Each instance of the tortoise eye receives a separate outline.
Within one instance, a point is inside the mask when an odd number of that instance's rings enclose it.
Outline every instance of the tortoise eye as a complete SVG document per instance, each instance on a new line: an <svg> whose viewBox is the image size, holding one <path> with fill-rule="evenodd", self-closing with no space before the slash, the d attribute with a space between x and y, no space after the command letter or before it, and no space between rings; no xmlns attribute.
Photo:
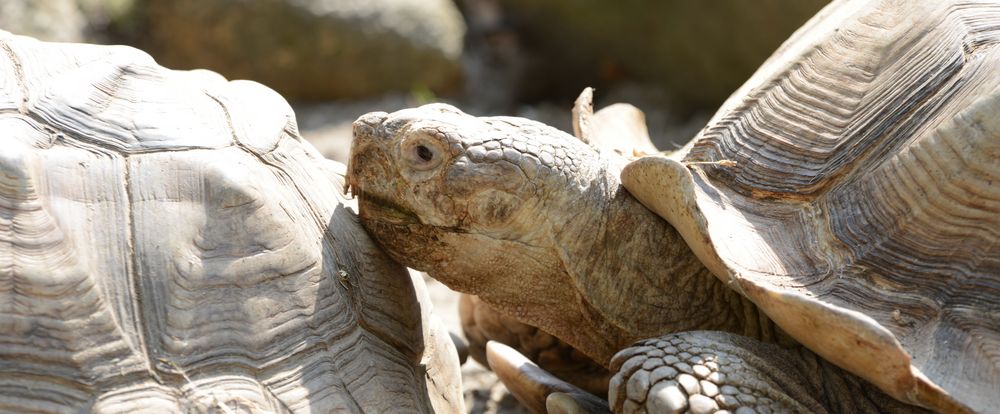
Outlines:
<svg viewBox="0 0 1000 414"><path fill-rule="evenodd" d="M409 167L415 170L422 171L430 170L438 166L444 159L444 153L440 147L434 142L429 142L426 140L421 140L407 146L404 152L404 156Z"/></svg>
<svg viewBox="0 0 1000 414"><path fill-rule="evenodd" d="M419 158L426 162L430 162L434 157L433 151L429 147L422 145L416 146L416 151Z"/></svg>

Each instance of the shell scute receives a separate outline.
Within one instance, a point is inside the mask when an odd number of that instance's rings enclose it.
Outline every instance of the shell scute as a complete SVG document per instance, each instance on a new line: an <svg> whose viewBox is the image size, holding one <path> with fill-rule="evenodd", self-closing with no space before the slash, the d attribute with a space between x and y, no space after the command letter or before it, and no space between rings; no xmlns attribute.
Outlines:
<svg viewBox="0 0 1000 414"><path fill-rule="evenodd" d="M735 168L694 165L681 171L681 163L663 158L635 161L622 172L624 185L648 206L675 225L708 268L752 300L791 335L823 357L863 377L898 399L944 411L986 411L997 404L995 386L1000 380L1000 332L994 316L1000 312L1000 191L1000 82L995 74L1000 70L1000 25L996 21L1000 6L987 3L847 2L834 3L795 34L720 110L707 127L675 158L685 163L735 160Z"/></svg>

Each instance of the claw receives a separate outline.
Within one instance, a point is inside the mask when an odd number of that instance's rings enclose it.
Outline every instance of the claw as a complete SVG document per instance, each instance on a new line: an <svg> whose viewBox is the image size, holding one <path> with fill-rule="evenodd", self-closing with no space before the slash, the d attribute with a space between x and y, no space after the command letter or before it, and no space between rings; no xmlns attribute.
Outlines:
<svg viewBox="0 0 1000 414"><path fill-rule="evenodd" d="M575 398L568 394L560 392L552 392L546 399L546 407L548 414L587 414L588 412Z"/></svg>
<svg viewBox="0 0 1000 414"><path fill-rule="evenodd" d="M495 341L489 341L486 347L487 360L491 368L512 394L527 408L534 413L610 413L607 401L606 401L552 375L539 367L514 349Z"/></svg>
<svg viewBox="0 0 1000 414"><path fill-rule="evenodd" d="M593 106L593 95L594 89L590 87L586 87L581 93L574 103L572 111L572 120L574 135L579 139L585 143L590 143L593 138L593 134L591 125L591 121L594 115Z"/></svg>
<svg viewBox="0 0 1000 414"><path fill-rule="evenodd" d="M628 104L618 103L603 108L595 113L593 103L594 88L587 87L583 90L575 102L572 111L573 127L574 135L582 141L602 150L616 153L630 159L638 158L645 155L658 153L657 148L652 144L645 121L645 115L640 109Z"/></svg>

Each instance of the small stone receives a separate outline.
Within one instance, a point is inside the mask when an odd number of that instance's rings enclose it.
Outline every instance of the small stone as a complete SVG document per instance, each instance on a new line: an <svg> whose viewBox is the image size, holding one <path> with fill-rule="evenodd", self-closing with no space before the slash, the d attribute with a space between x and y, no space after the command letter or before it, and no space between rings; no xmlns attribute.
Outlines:
<svg viewBox="0 0 1000 414"><path fill-rule="evenodd" d="M640 354L631 357L622 364L618 371L621 375L628 377L632 375L636 370L640 369L646 358Z"/></svg>
<svg viewBox="0 0 1000 414"><path fill-rule="evenodd" d="M744 384L748 381L745 377L744 372L739 371L735 371L726 375L728 379L727 383L732 384ZM736 385L733 386L736 388Z"/></svg>
<svg viewBox="0 0 1000 414"><path fill-rule="evenodd" d="M677 377L677 382L681 385L688 395L692 395L700 393L700 387L697 379L690 375L686 374L682 374Z"/></svg>
<svg viewBox="0 0 1000 414"><path fill-rule="evenodd" d="M621 364L637 355L644 355L653 348L646 346L632 346L624 349L615 354L612 358L612 364L620 367Z"/></svg>
<svg viewBox="0 0 1000 414"><path fill-rule="evenodd" d="M503 157L504 159L513 163L518 163L521 157L521 153L510 148L504 148L502 151Z"/></svg>
<svg viewBox="0 0 1000 414"><path fill-rule="evenodd" d="M715 411L714 414L732 414L732 412L728 410L717 410L719 411Z"/></svg>
<svg viewBox="0 0 1000 414"><path fill-rule="evenodd" d="M664 362L665 363L671 365L675 364L680 362L678 358L676 356L672 355L667 355L662 358Z"/></svg>
<svg viewBox="0 0 1000 414"><path fill-rule="evenodd" d="M663 365L662 359L656 358L652 358L645 361L642 366L642 369L645 370L651 371L658 367Z"/></svg>
<svg viewBox="0 0 1000 414"><path fill-rule="evenodd" d="M532 156L526 155L521 157L518 164L519 164L520 168L529 179L533 179L537 175L538 165L538 160Z"/></svg>
<svg viewBox="0 0 1000 414"><path fill-rule="evenodd" d="M630 400L626 400L623 406L623 412L630 413L636 413L643 408L637 402Z"/></svg>
<svg viewBox="0 0 1000 414"><path fill-rule="evenodd" d="M690 406L690 410L692 414L708 414L713 412L719 408L715 400L699 394L690 397L688 401Z"/></svg>
<svg viewBox="0 0 1000 414"><path fill-rule="evenodd" d="M753 395L747 394L743 394L741 393L736 396L737 400L741 403L745 404L746 405L753 405L756 403L756 399Z"/></svg>
<svg viewBox="0 0 1000 414"><path fill-rule="evenodd" d="M677 384L671 381L658 383L651 389L645 405L648 413L667 413L671 414L684 412L688 406L687 399L685 395L680 389Z"/></svg>
<svg viewBox="0 0 1000 414"><path fill-rule="evenodd" d="M501 146L505 147L509 147L512 145L513 141L513 139L511 138L505 138L500 141Z"/></svg>
<svg viewBox="0 0 1000 414"><path fill-rule="evenodd" d="M709 362L705 362L704 365L711 370L714 371L718 370L718 364L714 361L707 361Z"/></svg>
<svg viewBox="0 0 1000 414"><path fill-rule="evenodd" d="M712 371L705 379L707 380L717 384L722 383L723 383L726 376L723 374L717 371Z"/></svg>
<svg viewBox="0 0 1000 414"><path fill-rule="evenodd" d="M764 382L759 378L753 378L746 382L747 388L744 392L747 393L752 394L756 393L756 390L767 389L770 385Z"/></svg>
<svg viewBox="0 0 1000 414"><path fill-rule="evenodd" d="M705 380L699 382L702 394L713 398L719 394L719 390L717 386L713 383Z"/></svg>
<svg viewBox="0 0 1000 414"><path fill-rule="evenodd" d="M474 161L479 161L485 158L486 150L481 146L475 146L468 149L467 153L470 159Z"/></svg>
<svg viewBox="0 0 1000 414"><path fill-rule="evenodd" d="M491 149L493 150L488 150L485 155L485 159L489 161L497 161L501 159L503 154L503 152L499 149Z"/></svg>
<svg viewBox="0 0 1000 414"><path fill-rule="evenodd" d="M757 410L756 412L753 408L747 407L741 407L737 409L736 408L735 414L757 414Z"/></svg>
<svg viewBox="0 0 1000 414"><path fill-rule="evenodd" d="M701 356L697 355L693 355L692 357L687 360L687 362L693 365L698 364L702 364L706 361Z"/></svg>
<svg viewBox="0 0 1000 414"><path fill-rule="evenodd" d="M659 358L665 355L663 351L659 349L654 348L646 353L646 355L650 357Z"/></svg>
<svg viewBox="0 0 1000 414"><path fill-rule="evenodd" d="M767 406L762 406L760 405L755 407L757 413L762 414L771 414L772 412L771 408Z"/></svg>
<svg viewBox="0 0 1000 414"><path fill-rule="evenodd" d="M636 401L640 403L644 402L647 394L650 388L649 371L640 370L631 375L626 384L626 395L628 399Z"/></svg>
<svg viewBox="0 0 1000 414"><path fill-rule="evenodd" d="M736 397L730 395L720 394L715 397L715 401L721 406L726 408L730 408L740 406L739 402Z"/></svg>
<svg viewBox="0 0 1000 414"><path fill-rule="evenodd" d="M526 144L522 141L515 141L512 143L512 147L516 150L520 152L525 152L527 149Z"/></svg>
<svg viewBox="0 0 1000 414"><path fill-rule="evenodd" d="M734 371L735 367L739 367L739 364L723 364L718 368L718 372L726 373L730 373Z"/></svg>
<svg viewBox="0 0 1000 414"><path fill-rule="evenodd" d="M488 141L483 144L484 149L489 150L499 149L500 147L500 143L496 141Z"/></svg>
<svg viewBox="0 0 1000 414"><path fill-rule="evenodd" d="M720 387L720 392L723 394L730 395L734 395L739 394L739 390L735 387L728 385L722 385L724 386Z"/></svg>
<svg viewBox="0 0 1000 414"><path fill-rule="evenodd" d="M554 161L554 159L550 153L546 152L542 152L539 157L543 164L547 166L552 166Z"/></svg>
<svg viewBox="0 0 1000 414"><path fill-rule="evenodd" d="M615 374L611 379L609 383L608 390L608 400L611 406L616 406L620 400L624 399L624 395L622 395L623 387L623 377L619 374Z"/></svg>
<svg viewBox="0 0 1000 414"><path fill-rule="evenodd" d="M700 378L706 378L710 373L711 375L711 370L707 367L703 365L694 365L692 368L694 374Z"/></svg>
<svg viewBox="0 0 1000 414"><path fill-rule="evenodd" d="M678 356L681 360L685 360L685 361L689 360L692 356L690 353L686 352L681 352Z"/></svg>
<svg viewBox="0 0 1000 414"><path fill-rule="evenodd" d="M673 364L673 365L678 371L690 374L694 373L692 368L689 364L682 362L678 362L680 363Z"/></svg>
<svg viewBox="0 0 1000 414"><path fill-rule="evenodd" d="M678 373L675 369L669 366L662 366L653 370L650 375L650 383L657 383L665 379L672 379L676 377Z"/></svg>

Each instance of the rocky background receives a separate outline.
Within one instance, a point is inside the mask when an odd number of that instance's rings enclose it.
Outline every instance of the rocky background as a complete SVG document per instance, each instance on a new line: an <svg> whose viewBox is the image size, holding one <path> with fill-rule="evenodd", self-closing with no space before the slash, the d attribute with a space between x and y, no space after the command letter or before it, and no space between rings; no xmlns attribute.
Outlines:
<svg viewBox="0 0 1000 414"><path fill-rule="evenodd" d="M352 121L368 110L390 111L434 101L446 101L476 115L514 115L537 119L570 132L570 105L583 86L597 87L597 106L629 101L645 111L654 142L663 150L677 147L691 138L717 108L788 36L827 2L823 0L729 0L705 1L665 0L74 0L0 0L0 29L53 41L128 44L143 49L163 65L177 69L210 68L232 79L252 79L272 87L293 103L303 135L330 158L346 162ZM471 360L464 367L467 407L473 413L524 412L491 373ZM458 333L457 296L439 283L427 280L440 315Z"/></svg>

